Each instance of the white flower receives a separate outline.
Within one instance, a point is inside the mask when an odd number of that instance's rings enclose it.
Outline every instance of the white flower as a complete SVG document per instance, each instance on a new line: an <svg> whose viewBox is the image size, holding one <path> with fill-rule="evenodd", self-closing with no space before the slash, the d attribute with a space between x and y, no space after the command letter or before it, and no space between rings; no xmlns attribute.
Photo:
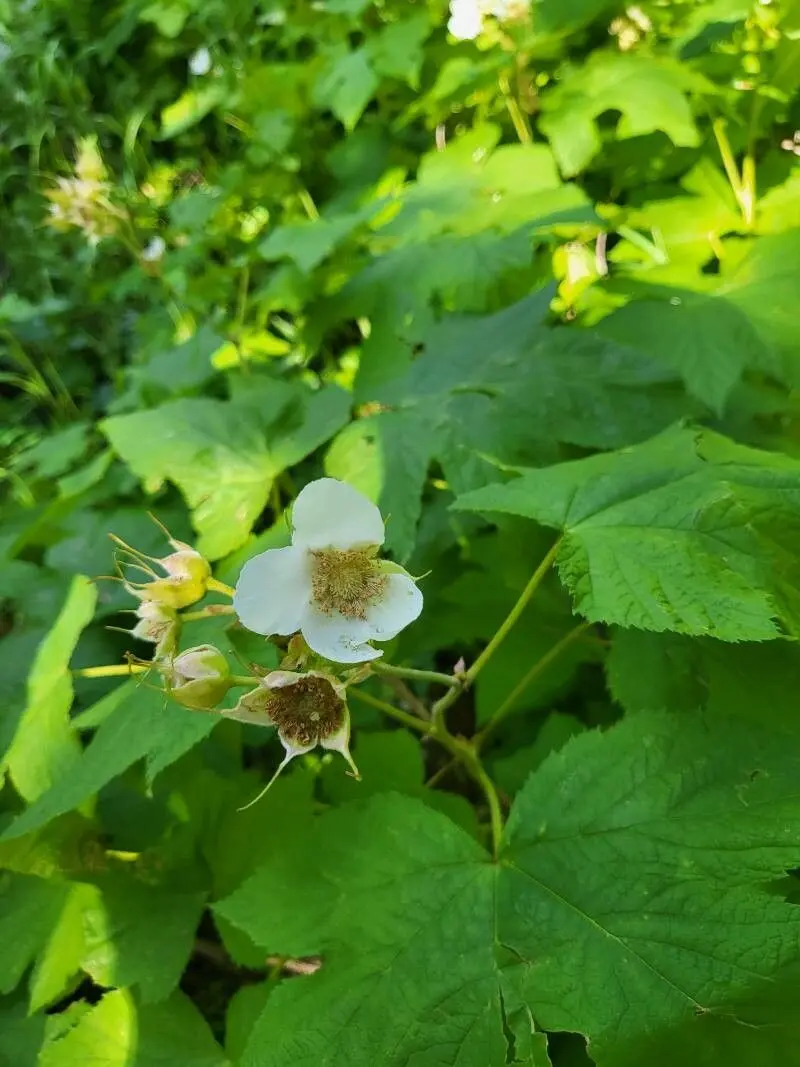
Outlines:
<svg viewBox="0 0 800 1067"><path fill-rule="evenodd" d="M450 0L450 18L448 22L448 30L452 36L460 40L471 40L477 37L481 33L483 22L482 4L477 0Z"/></svg>
<svg viewBox="0 0 800 1067"><path fill-rule="evenodd" d="M203 46L197 49L189 59L189 69L192 74L196 76L202 76L208 73L212 65L212 61L209 49Z"/></svg>
<svg viewBox="0 0 800 1067"><path fill-rule="evenodd" d="M155 236L150 240L141 253L141 258L146 262L157 262L161 260L166 250L166 242L161 236Z"/></svg>
<svg viewBox="0 0 800 1067"><path fill-rule="evenodd" d="M328 477L309 483L297 497L292 512L292 547L269 550L249 560L242 569L232 604L244 627L261 634L288 636L300 631L311 649L319 655L338 663L364 662L383 655L366 642L390 640L420 615L424 598L410 575L397 565L377 559L377 550L384 540L384 524L378 508L351 486Z"/></svg>

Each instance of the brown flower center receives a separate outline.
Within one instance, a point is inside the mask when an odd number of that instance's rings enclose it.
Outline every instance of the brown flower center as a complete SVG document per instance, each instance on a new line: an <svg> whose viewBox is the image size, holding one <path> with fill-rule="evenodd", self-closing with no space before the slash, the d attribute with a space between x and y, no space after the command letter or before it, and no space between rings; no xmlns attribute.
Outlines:
<svg viewBox="0 0 800 1067"><path fill-rule="evenodd" d="M311 551L312 562L311 575L313 596L317 607L325 614L338 613L351 619L366 619L366 610L382 596L388 578L380 570L372 549L353 549L341 550L331 549Z"/></svg>
<svg viewBox="0 0 800 1067"><path fill-rule="evenodd" d="M337 733L345 723L345 703L330 683L324 678L311 676L300 678L293 684L273 689L269 693L267 708L270 717L281 734L290 742L305 746L313 745Z"/></svg>

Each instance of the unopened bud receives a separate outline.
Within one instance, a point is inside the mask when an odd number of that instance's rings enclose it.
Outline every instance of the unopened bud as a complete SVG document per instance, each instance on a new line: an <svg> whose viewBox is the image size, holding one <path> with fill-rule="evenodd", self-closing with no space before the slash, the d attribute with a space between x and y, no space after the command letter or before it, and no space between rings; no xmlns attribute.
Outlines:
<svg viewBox="0 0 800 1067"><path fill-rule="evenodd" d="M124 576L127 591L141 600L154 602L167 609L178 610L194 604L205 596L211 574L211 566L203 556L189 545L169 537L169 544L175 551L162 558L152 557L138 551L112 534L112 539L123 551L117 554L117 563L120 574ZM148 581L131 581L130 574L143 574L149 576ZM153 567L159 568L167 577L161 577Z"/></svg>
<svg viewBox="0 0 800 1067"><path fill-rule="evenodd" d="M222 700L231 685L230 668L227 660L221 651L211 645L200 645L185 651L173 659L159 665L170 696L183 706L196 710L211 710Z"/></svg>

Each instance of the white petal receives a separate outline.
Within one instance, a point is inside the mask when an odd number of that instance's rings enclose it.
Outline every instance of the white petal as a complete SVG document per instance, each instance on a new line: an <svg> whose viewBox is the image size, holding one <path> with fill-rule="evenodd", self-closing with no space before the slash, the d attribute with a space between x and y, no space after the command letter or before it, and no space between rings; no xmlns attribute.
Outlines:
<svg viewBox="0 0 800 1067"><path fill-rule="evenodd" d="M245 564L240 574L233 601L233 607L241 622L247 629L260 634L292 635L300 628L300 622L311 594L311 581L309 563L306 553L300 549L289 547L269 550L254 557Z"/></svg>
<svg viewBox="0 0 800 1067"><path fill-rule="evenodd" d="M380 657L382 653L365 643L373 633L373 627L365 620L348 618L337 613L323 614L310 605L303 618L301 625L302 634L311 649L319 655L338 663L360 663Z"/></svg>
<svg viewBox="0 0 800 1067"><path fill-rule="evenodd" d="M312 549L331 548L345 549L358 546L383 544L385 536L384 526L379 509L356 489L335 479L323 478L310 483L298 495L292 507L293 545Z"/></svg>
<svg viewBox="0 0 800 1067"><path fill-rule="evenodd" d="M366 621L370 628L370 640L387 641L394 637L420 615L423 605L423 596L413 579L405 573L391 573L386 576L387 580L385 592L382 599L366 608Z"/></svg>
<svg viewBox="0 0 800 1067"><path fill-rule="evenodd" d="M350 729L349 721L346 721L337 733L320 741L321 747L327 750L336 751L340 753L346 761L351 770L353 777L360 781L361 779L360 773L349 751Z"/></svg>

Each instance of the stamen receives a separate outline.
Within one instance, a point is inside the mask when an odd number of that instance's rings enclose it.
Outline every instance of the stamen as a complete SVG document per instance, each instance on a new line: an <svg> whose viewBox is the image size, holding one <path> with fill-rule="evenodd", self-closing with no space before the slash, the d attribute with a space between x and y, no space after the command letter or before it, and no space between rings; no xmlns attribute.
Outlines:
<svg viewBox="0 0 800 1067"><path fill-rule="evenodd" d="M368 608L382 597L388 577L382 573L371 549L325 549L311 552L312 562L312 588L315 604L325 614L337 613L352 619L365 619Z"/></svg>

